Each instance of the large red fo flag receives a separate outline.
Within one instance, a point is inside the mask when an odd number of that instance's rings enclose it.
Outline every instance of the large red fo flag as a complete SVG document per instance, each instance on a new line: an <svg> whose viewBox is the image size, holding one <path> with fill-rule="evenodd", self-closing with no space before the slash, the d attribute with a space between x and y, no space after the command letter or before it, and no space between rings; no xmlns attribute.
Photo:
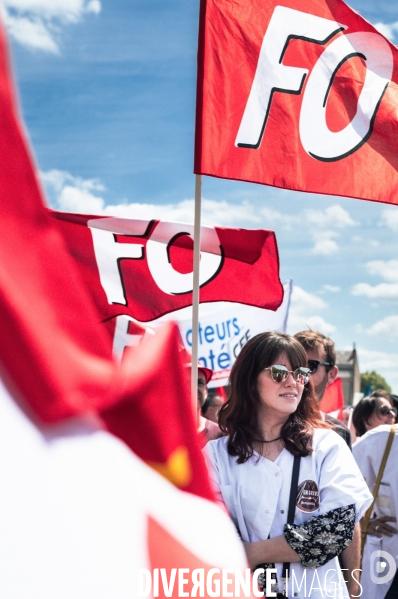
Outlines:
<svg viewBox="0 0 398 599"><path fill-rule="evenodd" d="M195 157L195 173L248 181L303 191L346 196L398 204L398 50L358 14L340 0L285 0L281 6L278 0L201 0Z"/></svg>
<svg viewBox="0 0 398 599"><path fill-rule="evenodd" d="M192 304L193 272L193 225L160 221L147 221L51 212L56 219L60 230L103 319L126 315L141 321L150 321L164 314ZM278 251L274 232L265 230L249 230L214 227L201 227L201 261L200 270L201 302L224 301L237 302L274 310L279 307L283 299L283 287L279 278L279 262Z"/></svg>

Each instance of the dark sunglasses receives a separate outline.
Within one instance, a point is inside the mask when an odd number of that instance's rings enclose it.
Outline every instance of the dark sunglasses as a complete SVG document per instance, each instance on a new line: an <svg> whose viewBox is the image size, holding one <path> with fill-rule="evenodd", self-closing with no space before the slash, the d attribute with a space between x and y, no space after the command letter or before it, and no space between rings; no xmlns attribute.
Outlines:
<svg viewBox="0 0 398 599"><path fill-rule="evenodd" d="M311 360L313 359L309 360L308 361L308 366L311 374L315 374L317 371L318 366L321 365L332 367L334 365L332 363L316 360Z"/></svg>
<svg viewBox="0 0 398 599"><path fill-rule="evenodd" d="M395 416L397 416L397 409L392 407L389 407L385 405L384 405L380 407L375 410L383 416L387 416L391 414L392 414Z"/></svg>
<svg viewBox="0 0 398 599"><path fill-rule="evenodd" d="M307 384L310 378L310 369L305 367L300 367L293 371L289 371L286 366L282 365L274 365L263 370L270 370L273 381L277 383L281 383L287 380L290 372L296 382L303 385Z"/></svg>

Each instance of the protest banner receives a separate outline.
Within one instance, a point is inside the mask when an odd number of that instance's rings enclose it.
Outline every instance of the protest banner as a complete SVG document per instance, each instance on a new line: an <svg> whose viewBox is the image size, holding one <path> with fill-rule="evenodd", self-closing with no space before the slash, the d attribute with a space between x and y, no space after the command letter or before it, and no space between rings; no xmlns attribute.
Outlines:
<svg viewBox="0 0 398 599"><path fill-rule="evenodd" d="M203 317L199 319L199 361L205 366L214 370L212 379L208 386L213 387L225 386L228 381L230 370L241 349L250 338L259 333L273 330L281 332L286 332L292 286L292 281L288 281L284 286L284 299L282 304L276 312L237 304L217 310L216 304L214 313ZM191 352L192 340L192 325L191 320L182 320L177 322L186 348Z"/></svg>
<svg viewBox="0 0 398 599"><path fill-rule="evenodd" d="M398 103L398 49L364 19L341 0L286 0L282 7L277 0L202 0L199 36L195 170L197 174L255 182L295 190L352 197L396 204L398 200L398 121L396 107Z"/></svg>
<svg viewBox="0 0 398 599"><path fill-rule="evenodd" d="M283 285L284 291L284 297L282 305L275 311L237 304L221 302L205 307L212 311L199 319L199 359L202 364L214 371L212 379L208 386L213 387L223 386L227 384L230 370L241 349L248 339L261 332L274 330L281 332L286 332L293 282L290 280ZM115 358L121 362L126 349L140 344L143 339L156 334L156 330L162 325L163 320L149 322L145 328L127 315L121 315L105 324L109 334L114 339L113 352ZM182 317L177 312L175 319L180 331L185 348L191 353L192 347L192 322L190 318Z"/></svg>

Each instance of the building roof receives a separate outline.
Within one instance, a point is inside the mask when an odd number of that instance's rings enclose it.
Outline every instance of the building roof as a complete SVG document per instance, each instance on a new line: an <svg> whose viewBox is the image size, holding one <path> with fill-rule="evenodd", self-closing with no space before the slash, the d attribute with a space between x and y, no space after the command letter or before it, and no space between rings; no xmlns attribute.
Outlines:
<svg viewBox="0 0 398 599"><path fill-rule="evenodd" d="M356 357L356 351L354 350L349 350L347 351L337 351L337 365L340 367L348 366L346 367L352 367Z"/></svg>

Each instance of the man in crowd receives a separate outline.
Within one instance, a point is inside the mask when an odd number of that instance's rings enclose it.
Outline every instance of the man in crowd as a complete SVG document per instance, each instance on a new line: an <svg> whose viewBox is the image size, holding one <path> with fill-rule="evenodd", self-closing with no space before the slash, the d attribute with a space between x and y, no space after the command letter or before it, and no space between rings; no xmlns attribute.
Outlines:
<svg viewBox="0 0 398 599"><path fill-rule="evenodd" d="M338 376L338 368L336 364L336 353L334 341L317 331L307 330L296 334L295 337L303 346L306 352L308 360L308 366L311 371L311 379L314 385L319 402L321 401L328 385L332 384ZM341 436L351 449L351 436L347 427L340 421L329 415L323 414L324 419L332 426L333 430Z"/></svg>
<svg viewBox="0 0 398 599"><path fill-rule="evenodd" d="M217 393L209 393L207 398L202 407L201 412L206 419L218 424L218 415L219 411L223 404L223 400L221 396Z"/></svg>
<svg viewBox="0 0 398 599"><path fill-rule="evenodd" d="M332 384L338 376L338 368L336 364L336 353L334 341L319 332L311 330L307 330L296 334L295 337L302 345L306 351L308 362L308 366L311 371L311 379L314 385L319 402L321 401L328 385ZM353 572L360 569L361 528L359 523L357 523L354 530L354 535L352 543L342 553L340 557L342 568L348 571L346 578L348 591L351 597L360 595L360 588L354 577L358 578L358 572ZM331 425L334 431L342 437L351 449L351 436L349 430L343 423L328 415L322 413L324 420Z"/></svg>

